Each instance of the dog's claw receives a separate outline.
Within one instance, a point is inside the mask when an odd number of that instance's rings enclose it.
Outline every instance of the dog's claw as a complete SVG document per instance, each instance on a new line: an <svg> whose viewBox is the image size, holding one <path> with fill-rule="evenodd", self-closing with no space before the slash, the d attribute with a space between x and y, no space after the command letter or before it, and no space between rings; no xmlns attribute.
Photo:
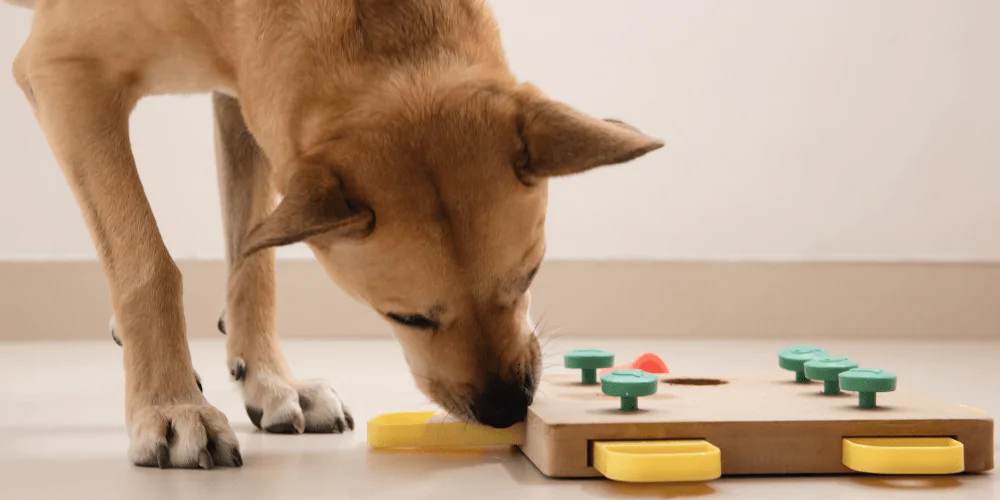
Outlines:
<svg viewBox="0 0 1000 500"><path fill-rule="evenodd" d="M284 422L271 425L264 429L266 432L278 434L298 434L302 433L296 425L292 423L288 422Z"/></svg>
<svg viewBox="0 0 1000 500"><path fill-rule="evenodd" d="M242 358L236 357L230 363L230 374L235 381L242 381L246 378L247 372L247 368L246 364Z"/></svg>
<svg viewBox="0 0 1000 500"><path fill-rule="evenodd" d="M113 341L120 347L124 346L120 338L117 333L117 329L115 323L114 316L113 314L109 322L109 328Z"/></svg>
<svg viewBox="0 0 1000 500"><path fill-rule="evenodd" d="M208 470L213 468L214 464L211 456L206 450L202 450L199 454L198 461L198 466L202 469Z"/></svg>
<svg viewBox="0 0 1000 500"><path fill-rule="evenodd" d="M168 445L164 443L159 445L157 449L156 454L157 466L162 469L170 468L170 451Z"/></svg>
<svg viewBox="0 0 1000 500"><path fill-rule="evenodd" d="M259 429L261 429L261 422L263 415L263 410L249 406L245 406L247 414L253 425Z"/></svg>
<svg viewBox="0 0 1000 500"><path fill-rule="evenodd" d="M226 336L227 333L226 329L225 316L225 311L223 310L217 322L217 327L219 331L219 332Z"/></svg>

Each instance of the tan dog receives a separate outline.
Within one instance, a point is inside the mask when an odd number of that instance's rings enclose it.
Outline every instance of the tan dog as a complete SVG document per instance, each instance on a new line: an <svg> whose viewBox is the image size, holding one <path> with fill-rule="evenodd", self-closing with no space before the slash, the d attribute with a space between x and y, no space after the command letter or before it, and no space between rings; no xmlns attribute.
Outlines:
<svg viewBox="0 0 1000 500"><path fill-rule="evenodd" d="M532 399L540 369L539 349L528 314L529 287L543 258L547 179L634 159L663 145L621 122L597 120L547 98L528 84L518 83L508 69L494 19L482 0L92 0L19 2L37 10L30 36L12 68L78 201L94 241L109 284L117 328L123 343L131 459L135 464L168 467L242 465L237 442L225 416L209 404L198 389L186 341L181 276L162 241L136 171L128 134L129 115L139 98L154 94L214 92L219 176L230 271L226 311L228 365L242 389L250 420L268 432L340 432L354 426L351 416L327 382L295 379L281 352L275 330L274 246L305 241L336 283L390 320L419 388L448 411L499 428L522 419Z"/></svg>

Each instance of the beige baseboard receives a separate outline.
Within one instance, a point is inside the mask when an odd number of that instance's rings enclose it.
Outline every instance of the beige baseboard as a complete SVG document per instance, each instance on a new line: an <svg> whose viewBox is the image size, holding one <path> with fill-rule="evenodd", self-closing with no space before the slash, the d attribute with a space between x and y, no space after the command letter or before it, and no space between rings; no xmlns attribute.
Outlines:
<svg viewBox="0 0 1000 500"><path fill-rule="evenodd" d="M534 287L534 316L545 315L545 324L574 336L676 337L683 338L781 337L802 339L826 337L997 339L1000 334L1000 263L830 263L586 262L552 261L546 264ZM105 282L97 262L0 262L0 340L77 339L106 339L110 308ZM375 314L348 298L331 283L316 263L307 261L280 261L278 267L280 329L285 337L314 338L388 336L389 329ZM223 303L224 266L222 262L180 262L184 278L189 337L216 336L215 323Z"/></svg>

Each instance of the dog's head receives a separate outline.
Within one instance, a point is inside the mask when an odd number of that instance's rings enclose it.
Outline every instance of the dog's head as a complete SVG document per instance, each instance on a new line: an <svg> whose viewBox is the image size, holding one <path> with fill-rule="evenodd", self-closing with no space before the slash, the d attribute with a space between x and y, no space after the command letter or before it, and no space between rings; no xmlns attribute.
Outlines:
<svg viewBox="0 0 1000 500"><path fill-rule="evenodd" d="M398 81L366 96L332 136L287 173L281 204L247 239L246 253L303 240L307 243L331 277L356 298L370 305L392 325L419 389L453 414L496 427L506 427L522 419L531 403L540 373L540 350L529 315L529 288L545 255L545 222L548 179L630 160L661 147L662 143L621 122L596 119L549 99L528 85L472 78Z"/></svg>

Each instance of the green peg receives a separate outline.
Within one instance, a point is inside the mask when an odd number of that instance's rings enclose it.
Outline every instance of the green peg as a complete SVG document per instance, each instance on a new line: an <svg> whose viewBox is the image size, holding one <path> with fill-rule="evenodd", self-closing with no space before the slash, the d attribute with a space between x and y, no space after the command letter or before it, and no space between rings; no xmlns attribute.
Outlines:
<svg viewBox="0 0 1000 500"><path fill-rule="evenodd" d="M813 380L822 380L824 383L824 389L823 393L829 395L835 395L840 394L839 374L843 372L859 367L858 363L849 360L843 357L823 357L808 361L804 364L805 374L808 379Z"/></svg>
<svg viewBox="0 0 1000 500"><path fill-rule="evenodd" d="M638 411L638 398L651 395L657 392L659 381L658 377L640 370L616 370L601 377L602 392L607 395L621 398L621 411Z"/></svg>
<svg viewBox="0 0 1000 500"><path fill-rule="evenodd" d="M598 383L597 376L597 370L601 368L609 368L613 366L614 362L614 354L606 351L594 349L579 349L564 355L564 363L566 368L577 369L581 369L581 383L587 385L595 385Z"/></svg>
<svg viewBox="0 0 1000 500"><path fill-rule="evenodd" d="M795 346L780 351L778 354L779 358L779 366L783 369L796 372L796 382L801 383L808 383L809 379L805 376L803 363L816 358L828 357L829 355L826 351L814 347L804 346Z"/></svg>
<svg viewBox="0 0 1000 500"><path fill-rule="evenodd" d="M876 394L880 392L890 392L895 390L897 379L896 375L877 369L867 369L855 368L839 374L840 385L843 390L859 392L859 407L865 409L872 409L876 407Z"/></svg>

